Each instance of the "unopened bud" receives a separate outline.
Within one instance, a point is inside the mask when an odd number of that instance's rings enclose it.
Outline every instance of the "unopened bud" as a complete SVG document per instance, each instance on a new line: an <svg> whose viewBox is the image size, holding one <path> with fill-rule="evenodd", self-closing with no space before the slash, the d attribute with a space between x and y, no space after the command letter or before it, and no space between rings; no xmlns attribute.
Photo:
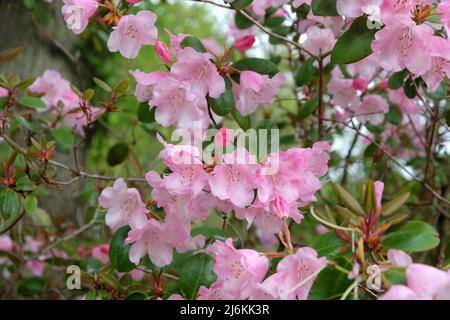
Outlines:
<svg viewBox="0 0 450 320"><path fill-rule="evenodd" d="M172 60L171 52L170 51L165 43L161 41L157 41L155 44L155 49L156 53L160 59L166 63L170 63Z"/></svg>
<svg viewBox="0 0 450 320"><path fill-rule="evenodd" d="M240 51L246 51L246 50L251 48L253 45L256 39L255 38L253 35L246 35L236 40L234 44L234 47Z"/></svg>

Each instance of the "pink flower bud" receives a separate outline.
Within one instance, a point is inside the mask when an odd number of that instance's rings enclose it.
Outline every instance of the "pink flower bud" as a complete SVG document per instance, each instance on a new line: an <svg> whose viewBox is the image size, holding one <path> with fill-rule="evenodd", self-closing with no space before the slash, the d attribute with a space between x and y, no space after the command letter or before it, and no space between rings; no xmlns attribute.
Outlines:
<svg viewBox="0 0 450 320"><path fill-rule="evenodd" d="M136 4L142 1L143 0L127 0L125 1L132 4Z"/></svg>
<svg viewBox="0 0 450 320"><path fill-rule="evenodd" d="M223 128L221 128L215 136L214 139L214 145L220 148L225 147L231 143L232 135L232 133L231 129Z"/></svg>
<svg viewBox="0 0 450 320"><path fill-rule="evenodd" d="M364 91L366 89L367 85L367 81L362 77L359 78L354 80L353 81L353 88L356 90Z"/></svg>
<svg viewBox="0 0 450 320"><path fill-rule="evenodd" d="M386 80L382 80L379 84L380 87L384 89L388 89L388 81Z"/></svg>
<svg viewBox="0 0 450 320"><path fill-rule="evenodd" d="M255 38L253 35L246 35L236 40L234 44L234 47L240 51L246 51L246 50L251 48L253 45L256 39Z"/></svg>
<svg viewBox="0 0 450 320"><path fill-rule="evenodd" d="M167 46L164 42L160 41L157 41L155 44L155 50L160 59L166 63L170 63L172 60L171 53Z"/></svg>

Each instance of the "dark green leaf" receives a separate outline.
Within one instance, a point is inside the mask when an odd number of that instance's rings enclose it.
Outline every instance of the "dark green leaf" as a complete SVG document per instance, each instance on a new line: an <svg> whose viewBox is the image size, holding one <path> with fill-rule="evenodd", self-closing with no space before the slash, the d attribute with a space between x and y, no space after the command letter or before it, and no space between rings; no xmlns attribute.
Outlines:
<svg viewBox="0 0 450 320"><path fill-rule="evenodd" d="M4 220L8 221L12 220L18 216L20 208L20 202L19 197L17 193L10 189L5 189L1 191L0 192L0 215Z"/></svg>
<svg viewBox="0 0 450 320"><path fill-rule="evenodd" d="M403 226L395 231L387 235L386 238L382 241L382 245L387 248L390 248L413 252L422 252L436 247L440 242L438 233L433 226L421 221L413 221L408 222Z"/></svg>
<svg viewBox="0 0 450 320"><path fill-rule="evenodd" d="M201 285L208 287L216 280L216 276L213 270L214 265L214 261L212 257L204 253L200 253L193 256L187 260L180 273L179 284L185 298L190 300L194 299Z"/></svg>
<svg viewBox="0 0 450 320"><path fill-rule="evenodd" d="M117 230L117 231L112 238L110 244L110 248L109 255L110 263L120 272L128 272L134 269L135 265L129 260L129 253L131 246L130 244L126 244L125 241L126 238L130 229L127 225Z"/></svg>
<svg viewBox="0 0 450 320"><path fill-rule="evenodd" d="M137 110L137 117L140 122L145 123L151 123L155 122L155 112L156 108L155 107L151 108L150 107L147 103L140 103Z"/></svg>
<svg viewBox="0 0 450 320"><path fill-rule="evenodd" d="M115 145L108 151L107 160L107 161L110 166L114 166L119 164L123 162L128 157L129 149L128 145L124 143L119 143Z"/></svg>
<svg viewBox="0 0 450 320"><path fill-rule="evenodd" d="M295 77L296 85L296 86L300 87L305 85L317 74L318 70L313 64L314 64L315 60L314 58L309 58L301 65Z"/></svg>
<svg viewBox="0 0 450 320"><path fill-rule="evenodd" d="M309 100L302 105L299 110L298 115L301 119L303 119L307 118L310 114L314 112L314 111L318 105L318 97L313 97L313 98Z"/></svg>
<svg viewBox="0 0 450 320"><path fill-rule="evenodd" d="M403 88L406 96L411 99L415 98L417 94L416 85L415 87L414 82L412 79L408 79L404 84Z"/></svg>
<svg viewBox="0 0 450 320"><path fill-rule="evenodd" d="M385 116L387 121L395 125L399 125L400 124L402 120L402 116L403 116L401 111L397 106L393 105L391 105L389 111Z"/></svg>
<svg viewBox="0 0 450 320"><path fill-rule="evenodd" d="M328 258L333 258L340 253L339 252L346 244L342 239L338 238L334 232L327 232L314 238L310 246L317 251L319 257L324 256Z"/></svg>
<svg viewBox="0 0 450 320"><path fill-rule="evenodd" d="M249 6L252 2L252 0L236 0L231 3L231 5L232 7L238 9L244 9Z"/></svg>
<svg viewBox="0 0 450 320"><path fill-rule="evenodd" d="M345 32L337 41L331 53L331 62L335 64L347 64L359 61L368 56L372 53L371 44L375 37L376 29L367 29L367 19L364 17L360 17L354 20L348 31Z"/></svg>
<svg viewBox="0 0 450 320"><path fill-rule="evenodd" d="M37 97L29 96L23 96L19 101L19 102L21 105L33 108L41 109L42 108L46 108L46 105L43 100Z"/></svg>
<svg viewBox="0 0 450 320"><path fill-rule="evenodd" d="M211 108L214 112L215 113L220 116L225 116L232 110L235 103L234 96L232 89L232 87L231 80L228 78L224 78L226 86L226 90L219 98L215 99L208 96L208 103Z"/></svg>
<svg viewBox="0 0 450 320"><path fill-rule="evenodd" d="M236 12L235 14L234 21L237 28L242 29L246 29L252 26L253 25L252 21L251 21L241 14L242 13Z"/></svg>
<svg viewBox="0 0 450 320"><path fill-rule="evenodd" d="M190 47L194 49L198 52L202 52L203 53L207 51L201 41L197 38L192 36L187 36L189 37L184 38L182 42L181 41L181 45L183 48Z"/></svg>
<svg viewBox="0 0 450 320"><path fill-rule="evenodd" d="M346 274L334 268L330 267L326 267L318 276L314 282L308 297L309 300L327 300L340 298L344 291L351 285L352 281L348 279ZM342 267L348 270L351 270L351 265L343 259L336 259L336 262Z"/></svg>
<svg viewBox="0 0 450 320"><path fill-rule="evenodd" d="M406 70L399 71L391 75L389 79L388 80L388 87L391 89L398 89L402 87L404 82L404 80L408 74L407 70L405 69Z"/></svg>
<svg viewBox="0 0 450 320"><path fill-rule="evenodd" d="M340 14L337 12L336 5L336 0L312 0L311 5L312 12L317 16L337 16Z"/></svg>

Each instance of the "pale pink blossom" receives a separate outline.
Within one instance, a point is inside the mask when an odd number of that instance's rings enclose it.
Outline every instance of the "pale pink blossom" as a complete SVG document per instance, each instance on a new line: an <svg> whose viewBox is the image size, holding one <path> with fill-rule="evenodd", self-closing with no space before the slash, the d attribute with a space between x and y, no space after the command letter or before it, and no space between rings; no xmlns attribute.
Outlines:
<svg viewBox="0 0 450 320"><path fill-rule="evenodd" d="M171 263L173 254L173 248L167 237L166 226L154 219L150 219L140 229L134 229L129 232L125 242L132 245L129 254L129 258L131 262L137 265L144 256L148 254L149 258L156 266L161 267L165 266Z"/></svg>
<svg viewBox="0 0 450 320"><path fill-rule="evenodd" d="M408 254L401 250L392 249L388 249L387 256L390 263L396 266L408 266L412 264L413 264L413 262L412 258Z"/></svg>
<svg viewBox="0 0 450 320"><path fill-rule="evenodd" d="M43 276L45 269L45 262L36 260L28 260L25 265L27 269L32 276L41 277Z"/></svg>
<svg viewBox="0 0 450 320"><path fill-rule="evenodd" d="M281 85L285 82L286 78L282 73L278 73L272 78L270 78L266 75L261 75L252 71L242 71L240 77L240 85L233 83L233 89L236 100L236 108L244 116L255 112L258 106L269 106L278 93Z"/></svg>
<svg viewBox="0 0 450 320"><path fill-rule="evenodd" d="M327 264L327 259L324 257L318 258L317 253L314 249L308 247L304 247L297 250L295 254L287 256L280 261L277 267L277 272L265 280L261 285L261 289L273 299L290 300L298 299L299 300L306 300L308 296L315 279L319 273Z"/></svg>
<svg viewBox="0 0 450 320"><path fill-rule="evenodd" d="M254 198L254 184L253 180L256 167L256 158L244 149L236 149L233 153L223 155L224 163L217 164L209 178L209 184L212 194L221 200L228 200L235 205L242 208L250 205Z"/></svg>
<svg viewBox="0 0 450 320"><path fill-rule="evenodd" d="M418 25L408 16L399 15L382 29L375 34L375 39L372 43L372 49L377 56L381 65L386 71L391 71L396 72L406 68L413 73L417 75L422 75L431 68L431 57L428 42L433 35L434 31L431 27L425 24Z"/></svg>
<svg viewBox="0 0 450 320"><path fill-rule="evenodd" d="M108 187L103 190L98 200L101 207L108 209L108 211L105 217L105 222L111 229L116 230L122 226L129 225L133 228L140 228L146 223L147 219L146 215L147 211L145 204L142 201L139 192L136 188L128 188L126 183L121 177L114 182L113 187Z"/></svg>
<svg viewBox="0 0 450 320"><path fill-rule="evenodd" d="M332 31L328 28L320 28L316 26L312 26L306 30L306 34L307 38L303 44L303 47L314 55L317 56L321 54L326 54L332 50L335 42L335 37Z"/></svg>
<svg viewBox="0 0 450 320"><path fill-rule="evenodd" d="M65 127L73 129L77 134L84 137L85 135L85 131L100 115L104 113L105 109L91 106L88 102L84 102L84 110L80 106L80 102L76 101L71 104L66 106L61 110L56 111L58 114L63 117L63 124Z"/></svg>
<svg viewBox="0 0 450 320"><path fill-rule="evenodd" d="M427 85L429 92L433 92L437 90L440 84L444 79L450 75L450 40L435 36L432 37L430 42L432 62L431 67L426 73L422 75L422 79L424 80Z"/></svg>
<svg viewBox="0 0 450 320"><path fill-rule="evenodd" d="M209 53L202 53L198 52L192 48L187 47L177 52L177 62L172 66L170 74L179 80L188 81L191 87L192 92L201 97L206 96L206 94L214 98L218 98L225 90L225 83L223 78L219 74L215 65L210 60L214 57Z"/></svg>
<svg viewBox="0 0 450 320"><path fill-rule="evenodd" d="M380 16L380 6L384 0L337 0L336 5L337 10L339 14L344 16L348 18L355 18L360 16L364 14L376 15Z"/></svg>
<svg viewBox="0 0 450 320"><path fill-rule="evenodd" d="M256 1L253 1L251 6L252 10L256 15L260 16L264 16L268 8L272 7L276 8L288 2L288 0L260 0Z"/></svg>
<svg viewBox="0 0 450 320"><path fill-rule="evenodd" d="M0 87L0 97L7 97L9 94L8 90L2 87Z"/></svg>
<svg viewBox="0 0 450 320"><path fill-rule="evenodd" d="M61 10L68 27L70 29L76 34L82 33L87 26L90 18L94 15L98 7L98 3L97 0L63 0L64 5L63 5Z"/></svg>
<svg viewBox="0 0 450 320"><path fill-rule="evenodd" d="M211 288L206 288L205 286L201 286L198 292L198 294L196 300L236 300L237 298L233 293L227 292L227 291L223 289L223 283L219 282L215 282L209 287Z"/></svg>
<svg viewBox="0 0 450 320"><path fill-rule="evenodd" d="M206 100L193 93L189 83L182 81L171 76L167 76L154 85L153 90L153 96L149 103L156 107L155 118L158 123L165 127L176 125L177 128L184 128L189 129L193 127L194 121L204 121L208 117L206 112Z"/></svg>
<svg viewBox="0 0 450 320"><path fill-rule="evenodd" d="M450 273L438 269L424 264L410 264L406 271L406 285L393 285L381 298L381 300L450 300Z"/></svg>
<svg viewBox="0 0 450 320"><path fill-rule="evenodd" d="M132 59L137 56L142 45L152 45L156 43L158 32L156 26L155 28L156 16L152 11L143 10L138 12L136 15L132 14L122 16L118 24L110 35L107 45L111 52L115 52L119 51L124 58Z"/></svg>
<svg viewBox="0 0 450 320"><path fill-rule="evenodd" d="M92 256L93 257L99 260L104 264L107 264L109 261L109 244L102 244L92 248L91 254Z"/></svg>
<svg viewBox="0 0 450 320"><path fill-rule="evenodd" d="M0 235L0 249L1 251L12 252L13 248L13 243L11 239L8 235Z"/></svg>
<svg viewBox="0 0 450 320"><path fill-rule="evenodd" d="M210 249L215 259L214 270L218 278L218 281L223 283L222 289L231 293L241 299L245 299L249 298L253 291L255 286L261 282L265 276L269 266L268 259L257 252L249 249L237 249L233 246L232 239L228 238L225 242L220 241L216 241Z"/></svg>
<svg viewBox="0 0 450 320"><path fill-rule="evenodd" d="M297 8L304 4L311 5L311 0L295 0L292 2L292 6L295 8Z"/></svg>
<svg viewBox="0 0 450 320"><path fill-rule="evenodd" d="M382 96L375 94L371 94L363 97L361 104L358 109L354 110L357 119L363 123L368 122L372 124L377 125L382 123L384 119L384 115L389 111L389 106L386 100Z"/></svg>
<svg viewBox="0 0 450 320"><path fill-rule="evenodd" d="M413 115L415 115L422 107L417 99L412 99L408 98L404 92L403 88L399 88L401 89L393 90L389 89L387 90L388 94L388 99L394 104L399 107L402 112L406 114Z"/></svg>
<svg viewBox="0 0 450 320"><path fill-rule="evenodd" d="M233 134L231 129L223 128L221 128L214 137L214 143L218 148L222 148L227 146L232 142Z"/></svg>
<svg viewBox="0 0 450 320"><path fill-rule="evenodd" d="M51 69L47 69L42 76L38 77L34 83L28 88L30 92L37 94L44 94L41 98L45 103L49 107L57 107L58 103L62 103L64 106L68 106L79 101L79 98L71 88L69 82L65 79L63 79L58 71Z"/></svg>
<svg viewBox="0 0 450 320"><path fill-rule="evenodd" d="M167 73L162 72L158 71L147 73L141 71L138 69L133 72L131 70L130 73L135 79L137 83L135 90L135 95L139 102L147 102L152 99L153 95L153 88L156 84L167 76Z"/></svg>
<svg viewBox="0 0 450 320"><path fill-rule="evenodd" d="M444 26L445 29L447 33L447 36L450 36L450 2L448 1L443 1L438 5L437 10L440 15L439 16L439 17Z"/></svg>

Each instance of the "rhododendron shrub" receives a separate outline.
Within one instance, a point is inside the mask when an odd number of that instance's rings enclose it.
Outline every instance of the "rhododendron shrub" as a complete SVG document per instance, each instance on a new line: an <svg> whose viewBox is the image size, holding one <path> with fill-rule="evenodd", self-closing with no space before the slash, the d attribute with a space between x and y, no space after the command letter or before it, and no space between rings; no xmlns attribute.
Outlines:
<svg viewBox="0 0 450 320"><path fill-rule="evenodd" d="M18 75L0 72L0 274L0 295L8 297L181 300L450 299L449 210L449 141L450 7L448 1L347 0L233 0L197 1L196 5L156 3L140 1L64 0L60 8L60 17L85 48L63 50L75 62L78 81L53 67L21 79ZM212 31L179 28L180 24L209 9L227 23ZM76 217L63 217L48 202L47 195L68 195L70 201L80 203ZM66 279L66 270L80 269L81 285L74 290ZM21 48L0 52L0 63L13 63ZM89 78L79 65L83 59L94 62ZM176 9L194 13L186 16L175 14ZM176 18L169 22L165 15L171 12ZM38 4L45 9L55 4Z"/></svg>

